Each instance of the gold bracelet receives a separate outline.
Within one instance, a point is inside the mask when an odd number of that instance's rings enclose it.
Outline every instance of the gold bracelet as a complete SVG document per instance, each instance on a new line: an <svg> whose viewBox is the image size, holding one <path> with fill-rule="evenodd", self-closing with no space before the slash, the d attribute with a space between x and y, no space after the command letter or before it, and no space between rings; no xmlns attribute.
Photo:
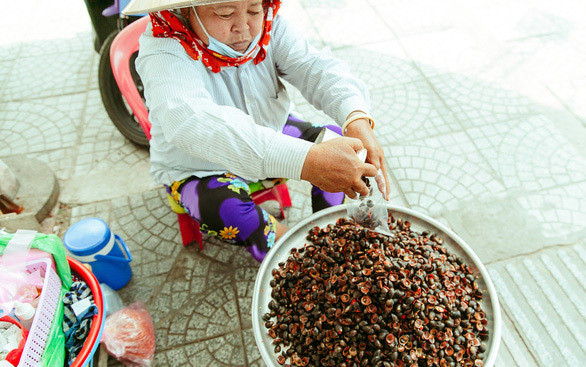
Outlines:
<svg viewBox="0 0 586 367"><path fill-rule="evenodd" d="M374 129L375 123L373 117L365 113L359 113L357 114L352 116L345 121L342 127L343 136L344 135L346 135L346 131L349 125L353 122L360 119L368 119L371 129Z"/></svg>

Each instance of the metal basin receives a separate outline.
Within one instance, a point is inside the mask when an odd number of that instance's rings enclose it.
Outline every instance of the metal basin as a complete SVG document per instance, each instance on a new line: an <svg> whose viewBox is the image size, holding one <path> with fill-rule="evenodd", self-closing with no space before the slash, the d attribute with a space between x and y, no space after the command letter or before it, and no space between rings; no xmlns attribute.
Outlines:
<svg viewBox="0 0 586 367"><path fill-rule="evenodd" d="M315 226L323 227L329 224L334 224L339 217L346 217L347 204L326 209L312 215L299 223L288 231L275 245L267 255L260 268L255 283L252 304L252 318L254 337L262 357L267 366L276 367L280 366L276 361L277 354L273 351L272 341L263 325L262 315L268 311L268 304L271 299L271 287L269 283L272 278L271 272L273 268L277 268L279 263L287 258L291 249L295 247L299 248L305 244L308 231ZM487 271L477 256L464 241L448 228L434 219L410 209L395 206L389 204L388 208L396 219L409 220L412 230L419 232L426 230L439 235L443 240L443 245L452 253L462 258L472 269L473 275L478 276L477 283L483 292L482 307L487 317L489 334L489 338L486 342L487 349L485 353L484 366L492 367L495 362L501 338L501 314L496 291Z"/></svg>

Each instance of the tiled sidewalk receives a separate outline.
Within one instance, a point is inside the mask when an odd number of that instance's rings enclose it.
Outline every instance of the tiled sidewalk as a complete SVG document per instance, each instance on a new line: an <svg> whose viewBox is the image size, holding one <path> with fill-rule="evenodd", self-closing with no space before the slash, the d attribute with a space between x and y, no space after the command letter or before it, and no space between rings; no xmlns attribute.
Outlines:
<svg viewBox="0 0 586 367"><path fill-rule="evenodd" d="M578 366L586 363L586 266L586 19L586 2L575 0L471 0L285 0L281 13L299 26L317 47L330 46L334 54L349 61L353 71L371 87L372 111L378 122L376 132L385 149L393 187L392 202L427 214L450 226L473 248L488 268L499 294L505 322L497 366ZM24 155L47 162L61 181L60 201L70 207L71 223L91 215L103 218L131 246L134 279L120 294L127 303L140 299L146 302L156 324L157 366L263 366L252 335L250 313L252 290L258 266L243 249L208 241L203 252L182 249L175 215L169 209L162 189L152 183L148 174L148 153L125 140L113 126L102 105L97 82L97 56L93 49L91 26L83 2L71 0L55 3L38 0L9 5L0 28L0 157ZM290 225L310 214L307 183L289 182L294 204L286 215ZM329 121L294 92L299 112L312 121Z"/></svg>

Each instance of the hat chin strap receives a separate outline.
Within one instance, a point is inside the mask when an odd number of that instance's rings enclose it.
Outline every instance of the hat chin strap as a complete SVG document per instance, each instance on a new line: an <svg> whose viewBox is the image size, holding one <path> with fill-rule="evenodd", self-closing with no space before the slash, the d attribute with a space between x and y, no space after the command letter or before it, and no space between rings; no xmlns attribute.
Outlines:
<svg viewBox="0 0 586 367"><path fill-rule="evenodd" d="M209 40L211 37L207 31L205 27L201 21L196 10L195 6L191 6L191 8L192 8L196 18L203 31L208 38Z"/></svg>

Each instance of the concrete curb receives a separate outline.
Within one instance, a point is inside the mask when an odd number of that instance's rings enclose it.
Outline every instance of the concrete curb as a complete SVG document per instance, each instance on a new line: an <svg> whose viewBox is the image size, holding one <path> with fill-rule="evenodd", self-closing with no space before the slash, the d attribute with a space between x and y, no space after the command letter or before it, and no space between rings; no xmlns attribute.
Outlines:
<svg viewBox="0 0 586 367"><path fill-rule="evenodd" d="M14 172L20 183L20 187L14 201L24 207L24 211L19 215L5 216L0 214L0 221L5 223L9 221L18 220L18 217L23 214L33 214L37 222L43 221L48 215L57 202L59 194L59 184L57 178L47 164L36 159L18 156L12 157L2 157L3 162ZM4 224L7 228L11 226Z"/></svg>

